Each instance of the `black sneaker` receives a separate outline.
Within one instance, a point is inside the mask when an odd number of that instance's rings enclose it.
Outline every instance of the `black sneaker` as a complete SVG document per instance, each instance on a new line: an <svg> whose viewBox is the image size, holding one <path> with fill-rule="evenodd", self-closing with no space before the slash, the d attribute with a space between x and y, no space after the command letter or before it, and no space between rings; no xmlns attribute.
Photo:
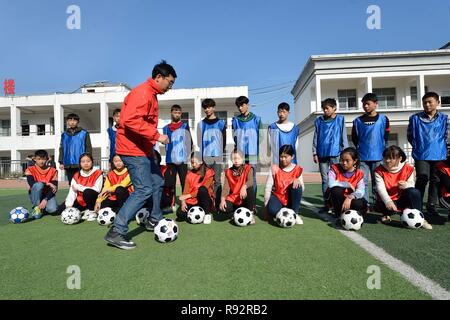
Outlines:
<svg viewBox="0 0 450 320"><path fill-rule="evenodd" d="M128 250L134 249L136 246L136 244L128 239L124 236L116 231L114 227L111 227L106 235L105 234L104 240L110 244L111 245L121 249Z"/></svg>
<svg viewBox="0 0 450 320"><path fill-rule="evenodd" d="M158 222L154 222L149 219L147 219L144 224L144 228L145 227L147 231L154 231L154 229L156 226Z"/></svg>
<svg viewBox="0 0 450 320"><path fill-rule="evenodd" d="M439 216L439 214L436 209L435 205L427 205L427 214L431 216Z"/></svg>

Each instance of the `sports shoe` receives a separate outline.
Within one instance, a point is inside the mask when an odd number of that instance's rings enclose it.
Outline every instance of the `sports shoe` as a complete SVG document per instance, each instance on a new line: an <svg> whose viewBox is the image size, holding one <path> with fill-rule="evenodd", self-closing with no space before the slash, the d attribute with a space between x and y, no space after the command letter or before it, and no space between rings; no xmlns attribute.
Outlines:
<svg viewBox="0 0 450 320"><path fill-rule="evenodd" d="M89 210L85 210L81 212L82 216L81 215L81 220L87 220L87 219L89 216Z"/></svg>
<svg viewBox="0 0 450 320"><path fill-rule="evenodd" d="M176 207L174 206L168 206L170 207L166 207L162 209L162 213L165 214L171 214L176 212Z"/></svg>
<svg viewBox="0 0 450 320"><path fill-rule="evenodd" d="M296 220L296 224L301 225L303 225L303 221L301 217L299 217L301 216L297 214Z"/></svg>
<svg viewBox="0 0 450 320"><path fill-rule="evenodd" d="M327 207L323 207L319 209L319 213L322 214L329 213L330 209Z"/></svg>
<svg viewBox="0 0 450 320"><path fill-rule="evenodd" d="M211 214L206 214L203 221L203 224L211 224L212 220Z"/></svg>
<svg viewBox="0 0 450 320"><path fill-rule="evenodd" d="M32 217L35 219L40 219L42 217L42 213L41 209L37 206L35 208L34 206L32 213Z"/></svg>
<svg viewBox="0 0 450 320"><path fill-rule="evenodd" d="M87 216L87 217L86 221L93 222L91 221L96 221L97 217L97 213L95 211L87 210L88 211Z"/></svg>
<svg viewBox="0 0 450 320"><path fill-rule="evenodd" d="M381 222L384 223L390 223L392 221L390 216L384 216L381 218Z"/></svg>
<svg viewBox="0 0 450 320"><path fill-rule="evenodd" d="M436 209L435 205L427 205L426 210L427 208L427 214L431 216L439 216L439 214Z"/></svg>
<svg viewBox="0 0 450 320"><path fill-rule="evenodd" d="M144 222L144 226L147 231L154 231L154 229L156 226L158 222L153 222L149 219L148 219Z"/></svg>
<svg viewBox="0 0 450 320"><path fill-rule="evenodd" d="M111 245L124 250L130 250L135 248L136 244L128 239L126 236L124 236L116 231L115 227L111 227L105 236L104 239L107 242Z"/></svg>
<svg viewBox="0 0 450 320"><path fill-rule="evenodd" d="M424 229L430 230L434 229L433 228L431 224L429 224L425 219L422 226Z"/></svg>

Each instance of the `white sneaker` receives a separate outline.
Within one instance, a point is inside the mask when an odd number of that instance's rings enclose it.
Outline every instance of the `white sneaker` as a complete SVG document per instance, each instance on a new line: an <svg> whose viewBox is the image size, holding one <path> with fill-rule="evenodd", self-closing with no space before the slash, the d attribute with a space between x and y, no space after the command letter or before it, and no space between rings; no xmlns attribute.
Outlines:
<svg viewBox="0 0 450 320"><path fill-rule="evenodd" d="M89 216L89 210L85 210L81 212L82 215L81 220L87 220Z"/></svg>
<svg viewBox="0 0 450 320"><path fill-rule="evenodd" d="M212 219L211 214L206 214L203 221L203 224L211 224Z"/></svg>
<svg viewBox="0 0 450 320"><path fill-rule="evenodd" d="M301 217L299 217L301 216L297 214L296 220L296 224L301 225L303 225L303 221Z"/></svg>
<svg viewBox="0 0 450 320"><path fill-rule="evenodd" d="M86 220L86 221L93 222L91 221L96 221L97 217L97 213L95 211L91 211L87 210L89 211L88 216Z"/></svg>
<svg viewBox="0 0 450 320"><path fill-rule="evenodd" d="M431 224L429 224L425 219L422 226L422 227L427 230L432 230L433 228Z"/></svg>

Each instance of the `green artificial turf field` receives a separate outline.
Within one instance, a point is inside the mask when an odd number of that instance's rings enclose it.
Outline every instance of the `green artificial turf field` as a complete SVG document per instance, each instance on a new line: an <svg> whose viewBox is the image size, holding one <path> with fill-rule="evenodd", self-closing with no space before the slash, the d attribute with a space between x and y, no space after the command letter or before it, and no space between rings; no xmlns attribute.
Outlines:
<svg viewBox="0 0 450 320"><path fill-rule="evenodd" d="M0 217L0 299L256 299L431 299L428 295L417 288L320 219L311 211L302 206L304 225L283 229L258 219L256 225L242 228L230 224L228 220L216 216L211 225L190 225L185 222L178 222L180 230L179 239L172 243L162 244L155 241L152 234L137 226L135 222L130 223L131 234L138 247L131 251L122 251L108 246L102 239L108 229L92 221L70 226L63 225L57 216L45 216L40 220L14 225L7 221L7 214L10 209L20 205L30 208L25 190L0 190L0 206L4 212ZM449 277L436 271L448 266L448 241L444 244L442 239L449 236L449 224L432 231L418 230L403 230L382 225L366 224L360 233L425 274L448 289ZM368 266L377 265L381 268L381 289L367 289ZM79 266L81 290L68 290L67 281L71 275L67 270L69 266ZM307 185L305 200L317 202L319 185ZM430 243L436 239L436 244L428 253L422 252L426 245L418 242ZM414 248L416 242L421 254L408 253L408 248ZM62 202L67 191L61 190L58 194L58 203ZM262 200L263 187L259 186L258 193ZM405 247L398 248L401 242L406 243Z"/></svg>

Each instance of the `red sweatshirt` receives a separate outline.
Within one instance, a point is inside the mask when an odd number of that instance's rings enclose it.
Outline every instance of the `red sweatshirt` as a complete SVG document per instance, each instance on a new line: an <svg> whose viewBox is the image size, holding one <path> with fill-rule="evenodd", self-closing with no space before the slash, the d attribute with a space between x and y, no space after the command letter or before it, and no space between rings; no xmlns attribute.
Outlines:
<svg viewBox="0 0 450 320"><path fill-rule="evenodd" d="M121 108L120 123L117 129L116 142L116 151L118 155L135 156L147 156L153 154L153 147L160 135L157 129L158 123L158 104L157 95L161 93L158 85L153 79L149 79L132 90L126 97Z"/></svg>

